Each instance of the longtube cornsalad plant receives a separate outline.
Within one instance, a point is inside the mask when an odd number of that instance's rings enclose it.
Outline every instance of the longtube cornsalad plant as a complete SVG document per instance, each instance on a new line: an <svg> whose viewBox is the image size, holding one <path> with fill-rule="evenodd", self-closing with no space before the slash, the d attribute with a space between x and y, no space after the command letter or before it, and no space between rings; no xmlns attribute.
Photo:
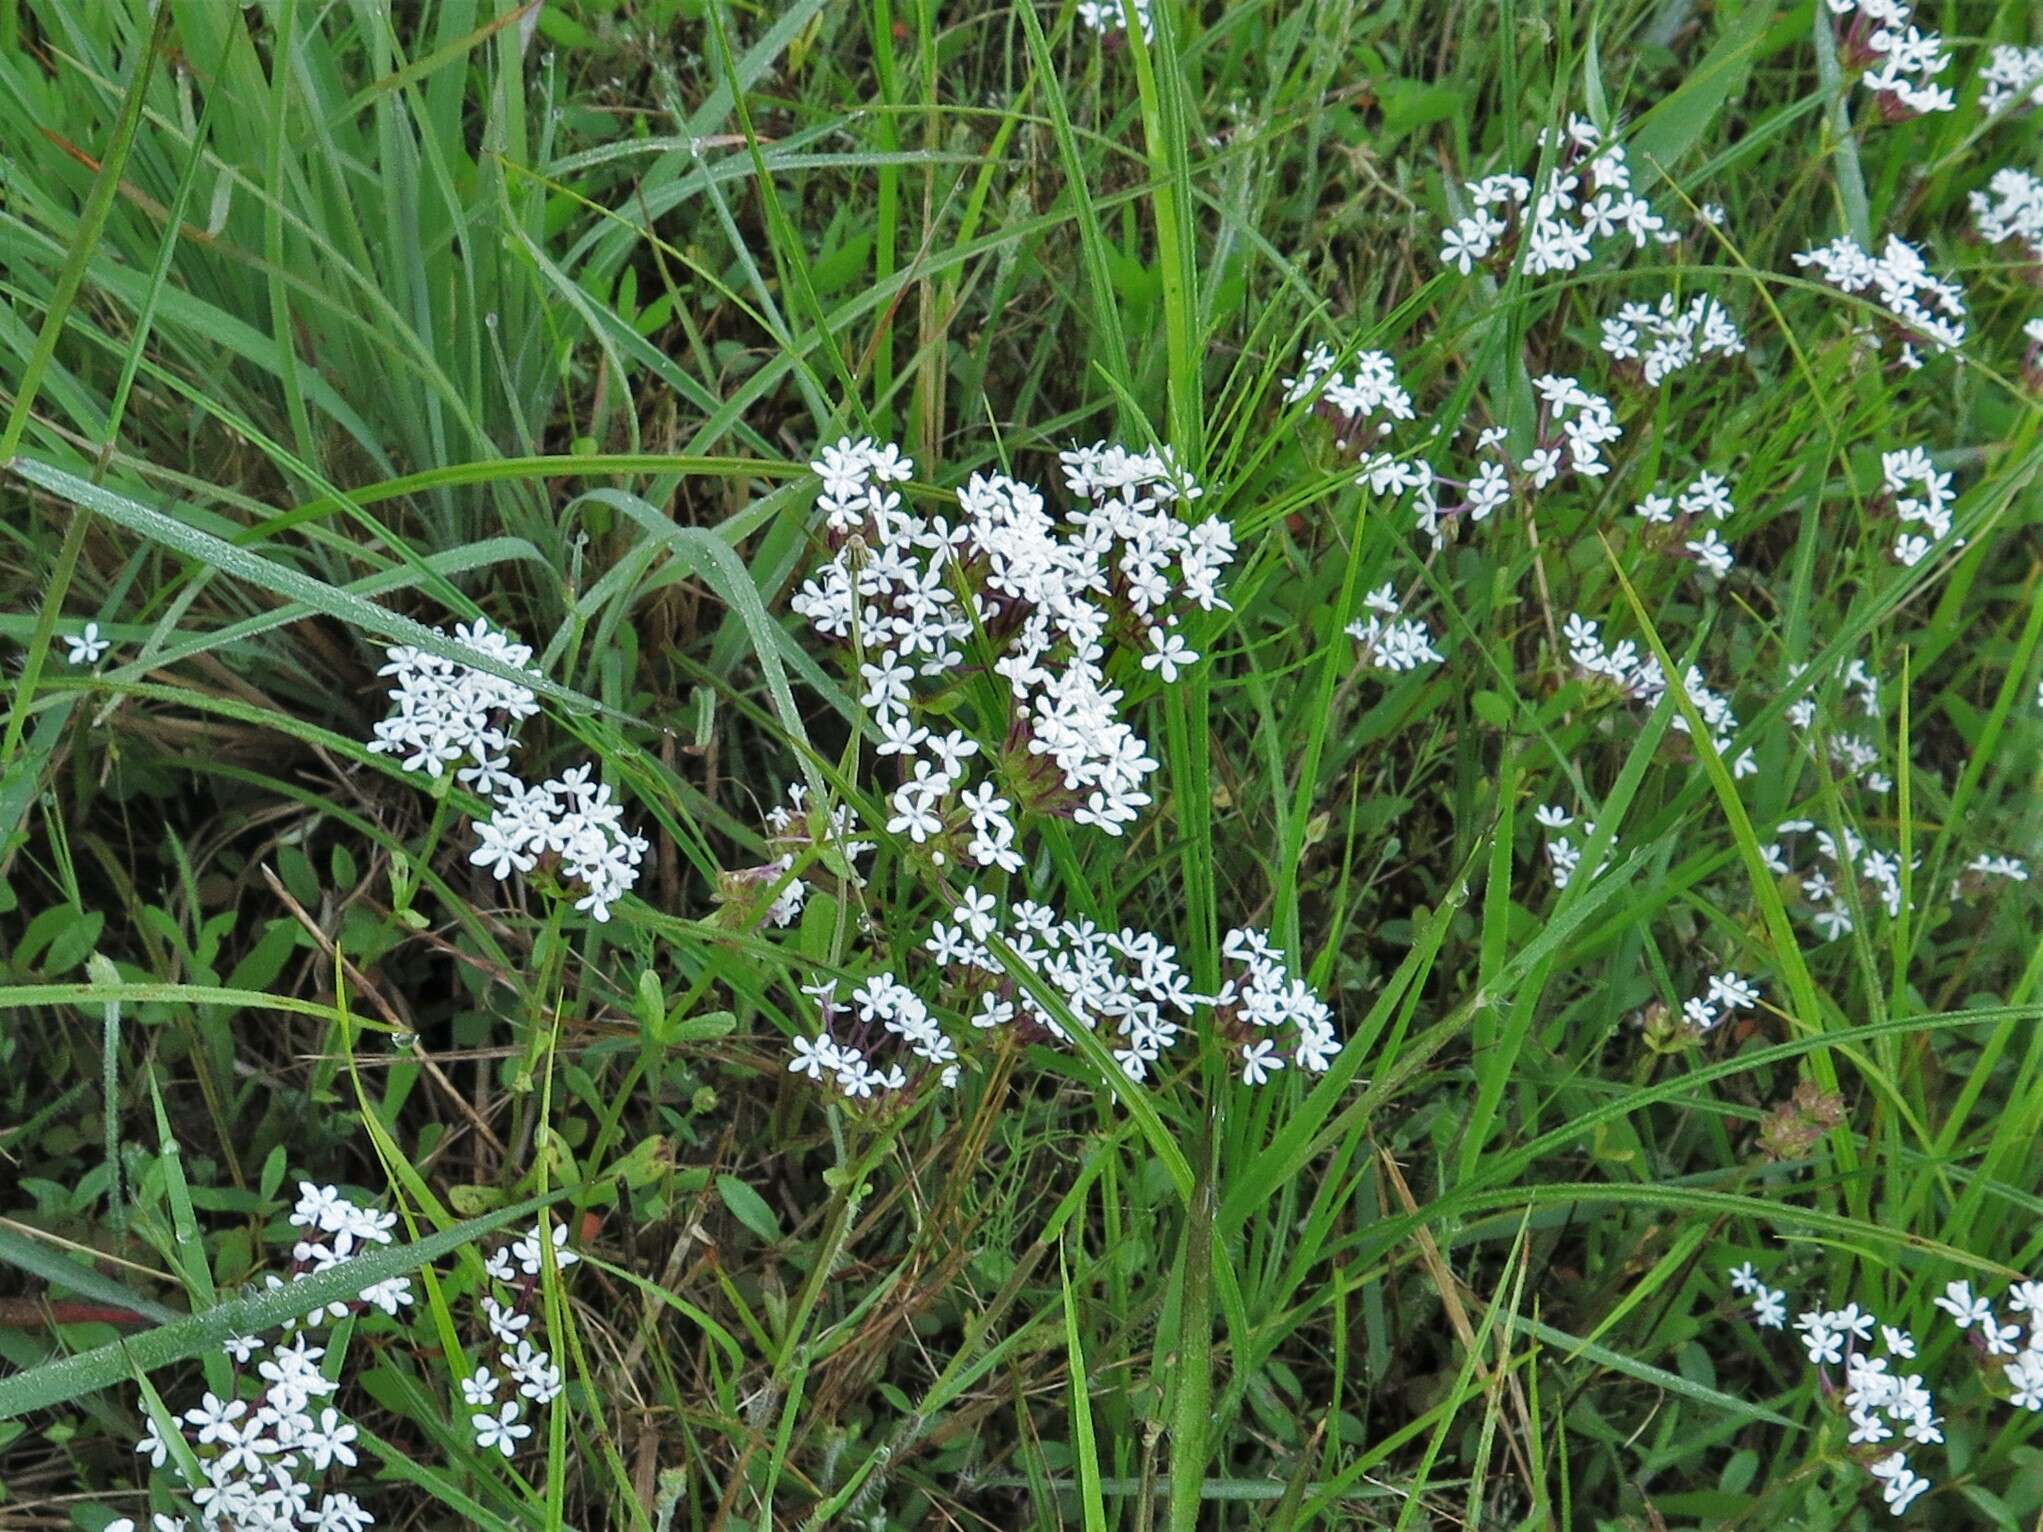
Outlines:
<svg viewBox="0 0 2043 1532"><path fill-rule="evenodd" d="M587 763L533 785L511 769L518 725L540 710L533 690L490 671L406 645L391 647L379 675L390 677L391 713L376 724L368 749L396 757L405 772L423 776L440 792L452 780L490 802L491 813L473 822L474 845L467 859L502 882L521 877L561 890L598 922L608 921L612 906L634 886L649 844L624 826L622 808ZM534 674L531 649L479 619L456 628L452 643L506 669Z"/></svg>
<svg viewBox="0 0 2043 1532"><path fill-rule="evenodd" d="M1844 1456L1867 1474L1887 1508L1898 1517L1935 1486L1920 1467L1929 1449L1945 1447L1946 1435L1929 1369L1934 1358L1945 1377L1971 1372L1990 1400L2004 1401L2018 1411L2043 1414L2043 1283L2024 1280L2012 1284L2004 1299L2007 1311L2020 1317L2004 1322L1994 1303L1965 1280L1950 1280L1932 1301L1956 1333L1960 1346L1950 1354L1933 1342L1927 1358L1914 1335L1854 1303L1835 1309L1811 1308L1788 1320L1789 1293L1768 1286L1749 1260L1729 1271L1730 1289L1747 1300L1750 1322L1762 1332L1792 1328L1818 1383L1818 1392L1842 1428Z"/></svg>
<svg viewBox="0 0 2043 1532"><path fill-rule="evenodd" d="M1046 824L1120 838L1150 804L1159 763L1128 707L1130 688L1172 682L1201 659L1190 638L1190 618L1225 608L1220 583L1237 550L1227 521L1196 514L1204 490L1169 453L1101 443L1061 453L1060 509L1041 488L1005 474L975 474L939 508L924 512L905 498L914 467L895 445L846 439L824 447L814 465L823 556L791 606L837 654L866 724L870 778L883 794L884 824L857 832L841 803L826 808L798 787L766 825L775 860L726 875L726 896L748 895L758 917L778 926L796 918L813 882L856 897L881 834L940 903L907 972L877 965L854 981L804 985L819 1018L816 1035L795 1038L789 1069L858 1102L956 1085L979 1037L1010 1030L1029 1040L1069 1041L1072 1025L1100 1034L1129 1083L1152 1080L1187 1037L1209 1037L1247 1084L1263 1084L1285 1070L1325 1071L1338 1049L1331 1013L1262 931L1239 927L1225 936L1219 985L1199 991L1168 936L1124 926L1113 930L1062 910L1028 878Z"/></svg>
<svg viewBox="0 0 2043 1532"><path fill-rule="evenodd" d="M417 1302L411 1278L399 1275L365 1286L356 1298L329 1303L271 1336L233 1335L222 1344L230 1383L165 1417L150 1413L136 1449L172 1510L151 1512L149 1532L222 1529L226 1532L277 1532L296 1527L318 1532L360 1532L377 1523L369 1504L335 1482L363 1469L364 1438L343 1395L344 1353L362 1342L355 1328L402 1329ZM461 1430L487 1455L509 1459L534 1432L534 1421L562 1393L562 1373L535 1339L534 1320L544 1253L537 1228L489 1250L484 1263L488 1284L477 1300L486 1358L459 1381ZM336 1186L302 1182L287 1221L294 1233L287 1270L263 1279L271 1290L337 1268L392 1240L397 1216L359 1203ZM550 1257L556 1271L574 1264L564 1225L554 1225ZM111 1532L137 1527L133 1518L109 1522Z"/></svg>

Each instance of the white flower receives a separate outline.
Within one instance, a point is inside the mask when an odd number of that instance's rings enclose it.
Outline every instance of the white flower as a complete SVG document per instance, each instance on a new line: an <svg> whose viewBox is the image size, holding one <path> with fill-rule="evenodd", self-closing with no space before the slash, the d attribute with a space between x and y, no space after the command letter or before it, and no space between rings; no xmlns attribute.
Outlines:
<svg viewBox="0 0 2043 1532"><path fill-rule="evenodd" d="M88 666L97 664L110 647L110 640L102 637L96 620L87 623L81 633L74 635L64 635L63 640L67 647L67 661L74 666Z"/></svg>
<svg viewBox="0 0 2043 1532"><path fill-rule="evenodd" d="M1175 683L1181 668L1186 668L1198 661L1199 655L1189 647L1179 633L1152 629L1150 635L1153 651L1141 660L1142 669L1159 672L1164 683Z"/></svg>
<svg viewBox="0 0 2043 1532"><path fill-rule="evenodd" d="M477 1446L485 1451L495 1446L506 1458L513 1455L519 1442L532 1434L532 1426L518 1422L521 1405L514 1399L503 1403L494 1415L481 1410L473 1414L472 1421Z"/></svg>
<svg viewBox="0 0 2043 1532"><path fill-rule="evenodd" d="M1275 1043L1267 1039L1262 1039L1253 1043L1242 1052L1242 1080L1249 1085L1261 1085L1284 1067L1283 1061L1275 1056Z"/></svg>

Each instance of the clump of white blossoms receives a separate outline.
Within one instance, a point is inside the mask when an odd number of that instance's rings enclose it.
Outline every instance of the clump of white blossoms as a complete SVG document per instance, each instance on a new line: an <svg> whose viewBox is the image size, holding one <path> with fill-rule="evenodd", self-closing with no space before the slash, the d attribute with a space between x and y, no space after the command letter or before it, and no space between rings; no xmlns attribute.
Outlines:
<svg viewBox="0 0 2043 1532"><path fill-rule="evenodd" d="M1570 661L1584 677L1610 682L1624 698L1650 706L1658 702L1669 684L1656 658L1640 652L1634 640L1624 640L1610 647L1600 635L1601 623L1574 612L1562 628ZM1710 731L1713 746L1719 755L1728 756L1739 724L1729 698L1711 689L1699 668L1691 664L1683 676L1682 692ZM1728 761L1734 779L1755 774L1760 768L1750 747ZM1685 713L1676 712L1669 727L1683 735L1691 732Z"/></svg>
<svg viewBox="0 0 2043 1532"><path fill-rule="evenodd" d="M1951 474L1936 469L1925 449L1919 447L1881 453L1883 493L1904 525L1923 529L1899 534L1892 550L1895 560L1911 568L1927 557L1933 547L1950 537L1953 528ZM1963 547L1962 540L1951 546Z"/></svg>
<svg viewBox="0 0 2043 1532"><path fill-rule="evenodd" d="M1362 661L1372 668L1400 674L1443 662L1444 656L1435 646L1431 632L1422 621L1404 616L1392 583L1388 582L1363 597L1370 614L1349 624L1345 631L1360 643Z"/></svg>
<svg viewBox="0 0 2043 1532"><path fill-rule="evenodd" d="M1597 834L1597 823L1592 820L1580 819L1557 803L1539 806L1535 813L1535 820L1549 832L1545 848L1552 880L1557 891L1566 889L1579 872L1583 852ZM1610 862L1608 853L1591 874L1592 880L1608 869ZM1609 847L1616 850L1617 837L1613 836ZM1581 838L1581 845L1573 838L1578 834Z"/></svg>
<svg viewBox="0 0 2043 1532"><path fill-rule="evenodd" d="M1122 0L1081 0L1076 10L1080 24L1105 37L1127 29L1127 12L1131 10L1146 41L1154 41L1153 0L1126 0L1126 9Z"/></svg>
<svg viewBox="0 0 2043 1532"><path fill-rule="evenodd" d="M1314 410L1334 426L1336 445L1345 449L1373 420L1377 436L1388 434L1397 423L1415 419L1412 395L1400 384L1393 359L1385 351L1365 351L1354 357L1347 368L1341 368L1338 355L1323 343L1313 346L1301 360L1298 376L1282 380L1284 402L1291 404L1314 398Z"/></svg>
<svg viewBox="0 0 2043 1532"><path fill-rule="evenodd" d="M1691 996L1684 1002L1681 1013L1685 1022L1699 1033L1707 1034L1735 1014L1756 1009L1759 1001L1759 986L1732 969L1709 976L1704 993Z"/></svg>
<svg viewBox="0 0 2043 1532"><path fill-rule="evenodd" d="M1183 610L1224 608L1218 582L1236 549L1224 519L1183 520L1204 492L1168 453L1097 444L1060 455L1070 511L1058 518L1037 488L1004 475L976 475L956 495L952 514L924 516L902 502L914 466L893 446L846 439L824 449L815 465L830 556L793 599L794 610L843 651L870 719L877 767L894 775L885 830L940 890L948 910L914 950L915 974L886 970L801 987L819 1011L819 1035L796 1038L789 1068L856 1101L958 1083L965 1043L978 1033L1011 1028L1025 1041L1071 1041L1071 1024L1100 1035L1128 1079L1142 1081L1204 1006L1254 1084L1287 1067L1326 1069L1335 1049L1330 1013L1257 933L1233 933L1226 952L1246 969L1211 996L1195 993L1174 949L1150 931L1105 929L1036 901L950 881L953 875L1016 877L1024 871L1025 833L1041 818L1063 818L1119 836L1137 818L1158 763L1121 710L1124 692L1110 674L1154 674L1167 685L1199 659L1177 624ZM788 879L818 858L841 880L857 877L856 858L872 849L835 810L826 823L799 797L768 821L775 863L727 876L777 890L762 919L791 922L807 897ZM996 713L983 718L991 680Z"/></svg>
<svg viewBox="0 0 2043 1532"><path fill-rule="evenodd" d="M1903 1369L1920 1358L1918 1342L1907 1330L1880 1322L1879 1317L1852 1302L1837 1310L1811 1309L1792 1322L1810 1364L1819 1374L1819 1398L1842 1412L1849 1427L1847 1443L1880 1488L1884 1504L1898 1517L1933 1486L1909 1461L1908 1453L1945 1444L1944 1423L1924 1374ZM1995 1396L2028 1413L2043 1413L2043 1282L2017 1281L2005 1295L2006 1309L2023 1319L2003 1323L1994 1303L1963 1280L1954 1280L1932 1301L1966 1342L1961 1352ZM1748 1261L1729 1272L1731 1287L1749 1300L1754 1323L1763 1330L1785 1328L1788 1294L1765 1284Z"/></svg>
<svg viewBox="0 0 2043 1532"><path fill-rule="evenodd" d="M101 635L96 621L90 621L79 634L62 636L67 648L66 660L72 665L83 667L96 665L109 649L112 642Z"/></svg>
<svg viewBox="0 0 2043 1532"><path fill-rule="evenodd" d="M1078 502L1060 523L1037 488L1005 475L976 475L957 494L954 518L927 518L905 507L896 488L913 470L896 448L846 440L826 449L816 466L833 556L791 602L819 633L850 650L862 688L858 696L904 780L894 793L890 830L927 847L936 867L962 856L980 867L1012 864L1012 810L1050 812L1118 835L1151 799L1144 786L1158 764L1119 709L1126 693L1108 676L1109 642L1167 683L1199 658L1177 625L1180 608L1221 609L1218 580L1236 552L1230 526L1217 516L1190 525L1178 515L1203 493L1164 451L1138 452L1102 444L1061 454L1067 490ZM931 703L955 692L966 651L983 636L1008 695L1007 744L986 780L969 784L980 744L957 731L934 734L918 720Z"/></svg>
<svg viewBox="0 0 2043 1532"><path fill-rule="evenodd" d="M1721 578L1734 566L1733 554L1712 523L1721 524L1737 512L1725 479L1706 470L1671 495L1651 491L1634 505L1634 512L1649 529L1649 536L1683 557L1693 560L1714 577ZM1687 536L1700 527L1699 536Z"/></svg>
<svg viewBox="0 0 2043 1532"><path fill-rule="evenodd" d="M968 886L923 942L935 1006L890 970L871 974L840 1000L836 979L803 989L819 1006L822 1029L818 1038L797 1037L789 1071L830 1084L851 1100L914 1089L927 1082L950 1089L959 1079L959 1035L1013 1028L1024 1041L1071 1041L1066 1017L1107 1039L1113 1058L1130 1081L1146 1081L1166 1051L1186 1037L1188 1020L1203 1008L1212 1013L1216 1038L1235 1051L1245 1082L1260 1085L1286 1066L1324 1072L1338 1049L1329 1008L1283 966L1283 956L1262 933L1246 929L1229 932L1222 953L1239 967L1212 996L1194 991L1174 949L1152 933L1126 927L1110 932L1085 919L1062 919L1052 907L1025 899L1004 910L992 895ZM1056 998L1050 1004L1009 972L992 946L1003 942L1029 977Z"/></svg>
<svg viewBox="0 0 2043 1532"><path fill-rule="evenodd" d="M748 896L771 893L761 917L768 925L783 929L799 918L806 904L816 863L840 885L859 880L857 860L873 851L875 843L857 837L854 817L848 805L832 804L825 815L811 806L807 786L798 783L789 787L787 804L774 806L765 816L768 847L777 854L766 864L725 873L720 880L720 898L744 907L753 903ZM1012 824L986 816L984 825L975 828L988 835L1002 830L1012 841Z"/></svg>
<svg viewBox="0 0 2043 1532"><path fill-rule="evenodd" d="M1426 463L1403 460L1383 451L1364 459L1356 482L1382 497L1410 496L1418 528L1438 546L1444 543L1447 527L1459 519L1478 525L1519 497L1531 505L1544 492L1571 475L1590 481L1608 475L1612 467L1603 450L1623 435L1610 400L1589 390L1576 377L1546 373L1532 380L1539 399L1535 439L1529 452L1515 462L1506 450L1508 433L1501 427L1482 429L1475 449L1481 456L1470 479L1448 478ZM1442 486L1460 497L1442 504Z"/></svg>
<svg viewBox="0 0 2043 1532"><path fill-rule="evenodd" d="M178 1419L182 1450L174 1454L152 1415L137 1449L154 1469L168 1468L182 1477L186 1451L201 1467L203 1481L184 1485L201 1527L232 1532L269 1532L298 1526L320 1532L363 1532L375 1519L351 1494L334 1490L317 1494L320 1475L358 1466L358 1430L331 1402L339 1387L321 1368L326 1349L312 1342L318 1324L373 1310L392 1315L414 1301L409 1278L397 1277L364 1289L357 1301L337 1301L286 1327L290 1340L272 1343L253 1336L232 1336L223 1345L233 1367L234 1385L224 1397L210 1391ZM355 1204L334 1187L301 1182L299 1198L288 1220L299 1231L288 1279L269 1276L272 1289L352 1260L370 1247L390 1243L396 1216ZM186 1519L159 1515L151 1523L157 1532L184 1532Z"/></svg>
<svg viewBox="0 0 2043 1532"><path fill-rule="evenodd" d="M459 1382L476 1446L509 1458L534 1431L525 1411L547 1407L562 1393L563 1376L548 1352L534 1344L532 1329L541 1294L543 1265L549 1259L558 1273L580 1258L566 1246L567 1226L554 1224L548 1250L543 1247L547 1238L538 1227L499 1246L484 1261L491 1290L482 1295L480 1304L493 1348L492 1354Z"/></svg>
<svg viewBox="0 0 2043 1532"><path fill-rule="evenodd" d="M649 845L623 828L622 813L607 784L593 782L593 768L584 764L538 785L529 785L510 767L516 726L540 710L535 692L516 681L409 646L393 646L379 674L395 678L388 694L394 710L376 724L368 749L395 756L404 770L437 780L447 773L493 803L491 816L475 825L477 843L469 859L500 881L544 867L580 890L574 906L606 922L612 906L633 886ZM531 648L478 621L455 629L455 641L506 668L534 675Z"/></svg>
<svg viewBox="0 0 2043 1532"><path fill-rule="evenodd" d="M1648 385L1657 387L1668 378L1712 356L1737 356L1746 350L1741 331L1729 312L1709 295L1699 295L1683 306L1667 293L1654 306L1630 301L1601 322L1601 350L1615 362L1636 371Z"/></svg>
<svg viewBox="0 0 2043 1532"><path fill-rule="evenodd" d="M1911 371L1924 365L1918 345L1939 353L1955 350L1965 339L1967 314L1962 287L1931 272L1921 250L1892 233L1877 258L1843 234L1828 244L1793 254L1792 259L1799 268L1817 271L1830 285L1851 296L1864 295L1882 309L1901 336L1900 362Z"/></svg>
<svg viewBox="0 0 2043 1532"><path fill-rule="evenodd" d="M1804 694L1788 707L1786 719L1814 755L1821 749L1832 771L1883 795L1893 787L1892 779L1881 767L1882 755L1877 744L1854 733L1816 728L1818 704L1816 697ZM1881 716L1877 679L1861 659L1854 658L1847 667L1843 679L1845 690L1853 696L1862 715L1876 719ZM1806 665L1791 665L1788 680L1795 683L1807 670Z"/></svg>
<svg viewBox="0 0 2043 1532"><path fill-rule="evenodd" d="M1968 199L1978 236L1990 246L2013 242L2031 265L2043 266L2043 178L2012 166L1995 171L1985 190L1971 192Z"/></svg>
<svg viewBox="0 0 2043 1532"><path fill-rule="evenodd" d="M1471 210L1448 227L1441 238L1440 261L1466 275L1493 259L1503 266L1522 251L1522 269L1529 276L1572 272L1591 263L1600 244L1626 239L1635 250L1681 238L1634 188L1625 152L1620 146L1603 147L1601 131L1585 117L1573 116L1557 141L1541 134L1542 148L1552 144L1556 163L1537 185L1523 175L1497 174L1466 184L1461 191Z"/></svg>
<svg viewBox="0 0 2043 1532"><path fill-rule="evenodd" d="M1819 828L1809 819L1783 821L1777 828L1779 838L1762 848L1761 857L1768 869L1780 877L1794 880L1799 897L1811 908L1810 922L1825 941L1835 940L1857 929L1847 883L1859 894L1859 908L1878 907L1891 919L1899 915L1903 904L1899 857L1875 846L1847 827L1841 840L1828 829ZM1788 854L1787 840L1807 835L1813 839L1821 860L1798 871Z"/></svg>
<svg viewBox="0 0 2043 1532"><path fill-rule="evenodd" d="M1962 899L1978 897L1995 887L2028 882L2030 876L2027 864L2023 859L2007 855L1980 852L1965 868L1953 885L1953 897Z"/></svg>
<svg viewBox="0 0 2043 1532"><path fill-rule="evenodd" d="M607 784L593 781L593 768L585 763L537 785L515 783L499 792L491 818L476 825L477 844L468 860L487 869L500 881L546 864L579 890L574 907L590 913L598 922L608 921L612 907L634 886L649 843L624 828L621 809Z"/></svg>
<svg viewBox="0 0 2043 1532"><path fill-rule="evenodd" d="M1840 33L1840 58L1847 66L1866 70L1860 83L1875 95L1884 116L1891 121L1955 109L1955 93L1934 81L1952 61L1941 36L1916 27L1912 5L1903 0L1825 0L1832 16L1852 18Z"/></svg>
<svg viewBox="0 0 2043 1532"><path fill-rule="evenodd" d="M1982 90L1979 104L1982 114L1992 116L2006 109L2024 112L2043 106L2043 48L1998 44L1990 49L1987 63L1979 71Z"/></svg>

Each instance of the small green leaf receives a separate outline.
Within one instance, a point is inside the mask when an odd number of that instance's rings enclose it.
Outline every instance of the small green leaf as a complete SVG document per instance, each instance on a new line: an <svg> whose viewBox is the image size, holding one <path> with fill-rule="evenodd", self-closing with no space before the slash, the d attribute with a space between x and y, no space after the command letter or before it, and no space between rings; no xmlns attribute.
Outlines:
<svg viewBox="0 0 2043 1532"><path fill-rule="evenodd" d="M721 1173L716 1180L718 1192L729 1211L749 1230L767 1242L777 1242L782 1236L777 1217L761 1195L735 1176Z"/></svg>

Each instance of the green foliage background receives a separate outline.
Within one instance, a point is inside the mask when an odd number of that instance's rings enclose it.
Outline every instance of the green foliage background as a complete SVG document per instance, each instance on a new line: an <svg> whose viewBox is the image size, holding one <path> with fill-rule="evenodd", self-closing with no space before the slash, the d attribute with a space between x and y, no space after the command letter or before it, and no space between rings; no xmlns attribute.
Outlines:
<svg viewBox="0 0 2043 1532"><path fill-rule="evenodd" d="M2024 889L1956 905L1943 892L1976 852L2037 852L2039 413L2016 334L2038 296L2016 261L1966 240L1965 196L2001 164L2038 161L2034 121L1956 113L1886 127L1822 48L1816 0L1164 4L1153 44L1095 40L1069 6L886 0L167 4L0 0L0 633L10 664L0 790L0 1526L139 1514L127 1367L58 1359L123 1337L166 1401L202 1385L194 1352L231 1325L301 1176L388 1196L450 1294L472 1281L474 1231L543 1196L588 1258L556 1292L572 1388L541 1461L485 1462L463 1435L429 1333L355 1337L383 1519L515 1527L1848 1526L1881 1517L1833 1407L1787 1345L1758 1342L1726 1301L1724 1266L1749 1255L1809 1302L1857 1299L1926 1336L1945 1279L2035 1272L2043 1079L2036 905ZM1044 884L1099 920L1158 929L1207 970L1227 924L1265 923L1338 1010L1351 1046L1325 1082L1249 1092L1209 1063L1136 1100L1117 1100L1089 1054L1012 1048L951 1099L891 1120L829 1108L783 1070L794 988L844 957L825 907L782 940L716 920L716 873L762 861L759 812L842 746L857 710L782 614L811 545L809 456L841 432L899 439L932 485L1002 466L1051 484L1057 448L1105 436L1178 449L1244 546L1205 668L1133 701L1164 757L1160 802L1126 844L1078 837ZM1742 316L1752 352L1628 408L1622 474L1431 551L1277 387L1308 342L1388 348L1433 420L1527 427L1533 374L1587 366L1601 313L1693 283ZM458 814L361 745L381 712L380 645L482 613L535 644L550 682L524 765L598 757L657 849L642 895L605 928L516 905L466 861ZM1723 205L1722 238L1550 281L1442 275L1434 251L1465 177L1534 165L1539 132L1578 111L1618 128L1659 206ZM1788 259L1836 232L1924 240L1970 290L1968 356L1897 382L1849 338L1854 313ZM1711 752L1570 678L1549 635L1579 609L1732 687L1761 773L1734 786ZM1917 856L1910 911L1819 947L1756 859L1773 823L1798 814ZM2030 1527L2043 1509L2034 1433L1975 1378L1942 1398L1952 1441L1931 1524ZM1633 544L1619 519L1637 492L1701 466L1733 477L1741 569L1715 592ZM1897 569L1876 506L1880 449L1923 442L1958 472L1963 553ZM1835 713L1852 658L1887 684L1878 734L1897 791L1865 801L1783 719L1799 694ZM1345 626L1384 579L1419 592L1451 663L1392 681L1358 674ZM1766 979L1754 1025L1662 1048L1636 1023L1726 966ZM1611 870L1556 894L1532 807L1600 806ZM2043 41L2029 5L1923 4L1971 74L1984 41ZM1788 1157L1762 1154L1760 1129L1803 1081L1839 1113ZM912 947L934 910L906 878L879 889L878 952ZM67 668L53 643L93 617L117 647L96 673ZM43 1300L124 1306L147 1324L70 1321Z"/></svg>

